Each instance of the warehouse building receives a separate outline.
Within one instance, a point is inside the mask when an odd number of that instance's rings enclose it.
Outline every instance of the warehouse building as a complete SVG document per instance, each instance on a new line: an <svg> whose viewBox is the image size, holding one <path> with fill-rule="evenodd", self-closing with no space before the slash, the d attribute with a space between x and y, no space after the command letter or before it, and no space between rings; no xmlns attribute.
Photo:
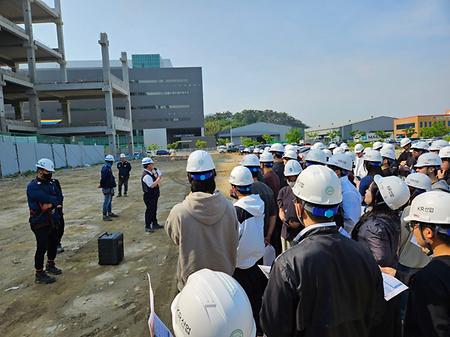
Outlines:
<svg viewBox="0 0 450 337"><path fill-rule="evenodd" d="M270 123L260 122L255 123L236 128L223 131L218 133L217 136L219 138L226 138L231 139L231 142L237 145L241 145L241 137L250 138L254 140L262 143L264 142L263 135L267 134L271 136L273 141L284 142L286 141L286 135L291 128L290 126L280 125Z"/></svg>

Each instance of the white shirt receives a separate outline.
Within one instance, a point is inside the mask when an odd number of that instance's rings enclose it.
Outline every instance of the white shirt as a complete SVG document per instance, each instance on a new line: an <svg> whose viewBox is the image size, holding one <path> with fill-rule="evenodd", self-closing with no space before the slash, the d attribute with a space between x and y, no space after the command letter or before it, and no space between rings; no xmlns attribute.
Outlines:
<svg viewBox="0 0 450 337"><path fill-rule="evenodd" d="M154 182L154 181L151 175L147 174L146 173L142 179L142 180L147 186L151 188L151 186ZM162 176L162 175L159 169L155 169L151 171L144 169L144 171L145 171L152 174L157 174L158 176Z"/></svg>
<svg viewBox="0 0 450 337"><path fill-rule="evenodd" d="M359 178L359 180L361 179L367 175L367 171L364 165L364 161L363 157L360 158L356 157L354 162L355 164L354 172L354 176Z"/></svg>
<svg viewBox="0 0 450 337"><path fill-rule="evenodd" d="M342 206L344 213L344 229L350 234L353 228L359 220L361 215L361 196L359 192L353 184L349 181L347 175L340 178L342 190L342 196L343 200L342 202Z"/></svg>

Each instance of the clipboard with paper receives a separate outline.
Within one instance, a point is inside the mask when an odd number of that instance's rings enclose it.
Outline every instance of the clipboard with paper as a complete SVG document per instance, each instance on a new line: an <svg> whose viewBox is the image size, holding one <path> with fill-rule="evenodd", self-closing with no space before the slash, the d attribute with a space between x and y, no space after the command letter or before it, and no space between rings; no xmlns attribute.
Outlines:
<svg viewBox="0 0 450 337"><path fill-rule="evenodd" d="M150 337L173 337L170 331L160 319L155 312L154 305L154 294L152 288L150 275L147 273L148 280L149 284L149 296L150 310L150 314L148 320L148 324L150 335Z"/></svg>

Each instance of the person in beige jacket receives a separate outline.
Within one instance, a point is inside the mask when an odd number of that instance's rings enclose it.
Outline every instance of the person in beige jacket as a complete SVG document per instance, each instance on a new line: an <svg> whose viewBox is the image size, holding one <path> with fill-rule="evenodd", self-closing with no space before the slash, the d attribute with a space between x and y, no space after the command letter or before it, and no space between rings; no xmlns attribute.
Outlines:
<svg viewBox="0 0 450 337"><path fill-rule="evenodd" d="M233 276L237 261L237 250L239 238L239 225L234 207L220 192L215 190L215 167L211 156L205 151L199 150L192 152L188 159L187 166L188 177L191 187L191 193L180 203L173 207L165 223L165 230L174 243L179 246L179 254L177 271L178 289L182 290L189 276L193 273L204 268L222 272Z"/></svg>

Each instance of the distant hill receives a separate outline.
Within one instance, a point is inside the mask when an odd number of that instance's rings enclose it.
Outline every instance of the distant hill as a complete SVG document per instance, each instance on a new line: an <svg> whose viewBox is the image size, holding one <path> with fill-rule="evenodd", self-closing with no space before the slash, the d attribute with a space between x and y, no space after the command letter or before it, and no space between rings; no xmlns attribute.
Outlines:
<svg viewBox="0 0 450 337"><path fill-rule="evenodd" d="M205 135L212 136L223 130L229 129L230 126L234 128L258 122L264 122L290 126L294 128L298 128L303 129L309 127L301 121L284 112L279 112L271 110L242 110L244 111L233 113L228 111L213 114L205 117Z"/></svg>

